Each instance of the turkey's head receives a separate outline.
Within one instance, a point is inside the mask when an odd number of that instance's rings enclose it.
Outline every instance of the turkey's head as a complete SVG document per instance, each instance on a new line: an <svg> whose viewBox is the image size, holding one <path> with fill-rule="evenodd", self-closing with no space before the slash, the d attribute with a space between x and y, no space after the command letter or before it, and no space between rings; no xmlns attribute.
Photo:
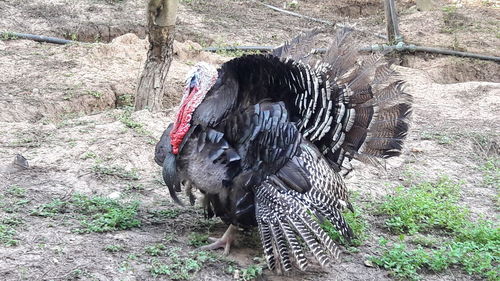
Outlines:
<svg viewBox="0 0 500 281"><path fill-rule="evenodd" d="M186 84L180 106L176 116L176 119L173 127L170 133L170 138L173 154L178 154L179 152L180 146L186 134L189 130L191 126L191 120L193 113L203 100L218 78L218 73L215 67L209 64L201 62L197 64L189 74L186 80Z"/></svg>

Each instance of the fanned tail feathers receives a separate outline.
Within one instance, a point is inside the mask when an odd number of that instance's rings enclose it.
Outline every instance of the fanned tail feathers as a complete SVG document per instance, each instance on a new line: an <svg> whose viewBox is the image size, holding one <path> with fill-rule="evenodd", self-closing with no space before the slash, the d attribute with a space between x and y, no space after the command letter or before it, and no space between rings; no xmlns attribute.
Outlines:
<svg viewBox="0 0 500 281"><path fill-rule="evenodd" d="M392 67L392 62L387 62L382 54L373 54L360 63L356 65L357 53L347 40L349 31L342 30L337 33L336 38L322 60L322 68L316 68L312 71L323 73L330 82L333 90L332 95L335 102L333 116L339 122L332 124L329 132L321 140L314 142L339 173L345 174L352 170L348 160L353 159L379 166L379 159L396 156L401 153L403 143L409 128L409 120L412 110L411 106L412 96L404 92L404 81L399 79L396 72Z"/></svg>
<svg viewBox="0 0 500 281"><path fill-rule="evenodd" d="M256 207L256 216L267 262L270 269L278 269L288 271L295 265L301 270L305 270L310 265L304 251L310 252L323 268L331 263L331 258L337 259L340 253L339 247L335 243L321 227L320 223L326 220L332 223L343 237L349 240L353 237L353 233L342 216L341 211L347 204L348 199L343 181L330 167L328 163L310 143L303 143L298 158L302 164L300 172L306 175L310 189L303 194L289 187L280 177L287 177L283 174L268 177L260 186L255 189Z"/></svg>
<svg viewBox="0 0 500 281"><path fill-rule="evenodd" d="M289 58L295 61L307 62L313 53L314 45L315 43L313 39L320 31L320 30L316 28L300 34L288 42L286 42L282 45L273 50L272 55L277 57L284 58Z"/></svg>

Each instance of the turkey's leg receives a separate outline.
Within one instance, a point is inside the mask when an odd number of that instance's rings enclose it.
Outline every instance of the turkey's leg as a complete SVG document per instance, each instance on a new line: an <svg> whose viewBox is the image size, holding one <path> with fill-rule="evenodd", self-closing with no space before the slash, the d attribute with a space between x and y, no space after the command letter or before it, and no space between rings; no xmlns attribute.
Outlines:
<svg viewBox="0 0 500 281"><path fill-rule="evenodd" d="M208 239L214 243L200 247L201 250L212 250L220 248L224 248L224 255L228 255L230 250L230 247L233 242L236 238L236 235L238 231L237 227L231 224L221 238L213 238L211 237Z"/></svg>

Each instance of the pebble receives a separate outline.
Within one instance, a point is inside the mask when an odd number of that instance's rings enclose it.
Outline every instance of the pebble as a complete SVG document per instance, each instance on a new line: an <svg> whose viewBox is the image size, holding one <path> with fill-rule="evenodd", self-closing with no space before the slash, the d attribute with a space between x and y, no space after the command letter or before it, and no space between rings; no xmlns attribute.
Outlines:
<svg viewBox="0 0 500 281"><path fill-rule="evenodd" d="M121 195L120 192L116 191L111 193L108 195L108 198L112 199L116 199L120 198Z"/></svg>

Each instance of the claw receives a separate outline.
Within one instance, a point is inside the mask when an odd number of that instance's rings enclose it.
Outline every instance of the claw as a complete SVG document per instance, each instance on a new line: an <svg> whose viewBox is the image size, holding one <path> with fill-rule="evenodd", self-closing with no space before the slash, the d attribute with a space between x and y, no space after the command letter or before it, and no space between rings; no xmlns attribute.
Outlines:
<svg viewBox="0 0 500 281"><path fill-rule="evenodd" d="M238 230L236 226L232 225L230 225L222 237L220 238L209 237L208 240L213 243L200 247L200 249L204 251L207 250L214 250L220 248L224 248L224 255L228 255L230 251L231 244L235 241L236 237L236 234Z"/></svg>

